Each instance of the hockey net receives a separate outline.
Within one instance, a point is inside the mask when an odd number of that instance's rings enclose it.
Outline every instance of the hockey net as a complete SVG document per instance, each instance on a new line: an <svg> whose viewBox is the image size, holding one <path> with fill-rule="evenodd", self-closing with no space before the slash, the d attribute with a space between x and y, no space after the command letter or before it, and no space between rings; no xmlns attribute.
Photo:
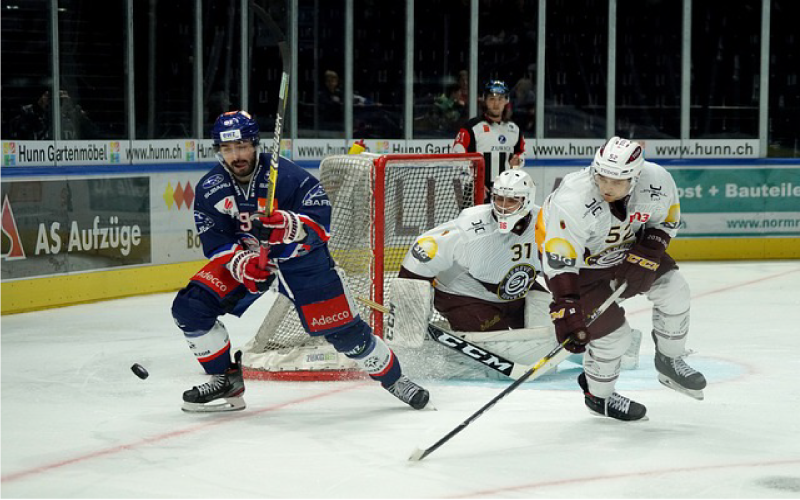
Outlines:
<svg viewBox="0 0 800 500"><path fill-rule="evenodd" d="M330 251L353 296L384 304L392 298L388 279L397 276L402 260L418 235L440 224L455 218L463 209L483 202L484 159L478 154L398 155L378 155L363 153L358 155L338 155L326 157L320 164L320 180L332 204ZM354 361L335 351L322 337L311 337L304 330L292 303L282 295L276 292L277 297L254 338L243 348L243 365L247 378L291 380L337 380L362 377ZM355 300L360 314L380 337L383 331L383 314Z"/></svg>

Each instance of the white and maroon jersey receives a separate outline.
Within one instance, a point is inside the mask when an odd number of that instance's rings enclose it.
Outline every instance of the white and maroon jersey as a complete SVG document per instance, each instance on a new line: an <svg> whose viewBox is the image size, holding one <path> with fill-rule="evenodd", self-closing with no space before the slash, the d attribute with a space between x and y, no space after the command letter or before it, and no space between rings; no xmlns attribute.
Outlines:
<svg viewBox="0 0 800 500"><path fill-rule="evenodd" d="M509 161L515 154L520 156L521 166L524 166L524 153L525 149L524 140L521 131L517 125L510 121L493 122L482 117L476 117L469 120L460 130L455 140L453 149L454 153L476 152L484 154L485 163L485 186L491 186L494 179L502 172L511 168Z"/></svg>
<svg viewBox="0 0 800 500"><path fill-rule="evenodd" d="M637 234L641 229L652 228L660 229L672 237L676 236L680 220L680 209L677 188L671 175L661 166L645 161L639 179L636 183L627 203L625 214L615 215L610 204L605 201L595 183L590 167L568 174L558 188L546 198L536 222L536 242L542 257L544 272L550 278L563 273L577 273L582 269L599 269L611 267L621 262L627 252L635 243Z"/></svg>
<svg viewBox="0 0 800 500"><path fill-rule="evenodd" d="M506 302L523 298L533 284L541 265L535 246L535 228L532 220L521 234L499 232L497 222L492 213L491 205L487 204L464 209L456 219L443 224L421 235L403 259L402 267L417 275L428 278L435 278L434 285L437 290L456 295L473 297L492 302ZM534 205L531 212L534 217L539 207Z"/></svg>

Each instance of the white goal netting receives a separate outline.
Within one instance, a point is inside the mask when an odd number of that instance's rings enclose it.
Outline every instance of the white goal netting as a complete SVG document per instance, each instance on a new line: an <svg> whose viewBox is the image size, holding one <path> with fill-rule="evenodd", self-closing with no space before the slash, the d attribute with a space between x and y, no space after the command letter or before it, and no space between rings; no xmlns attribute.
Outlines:
<svg viewBox="0 0 800 500"><path fill-rule="evenodd" d="M320 179L332 203L332 236L329 242L330 251L353 296L384 304L392 297L387 280L396 276L403 258L419 234L456 217L461 211L483 198L483 160L481 155L471 154L431 155L376 155L365 153L358 155L339 155L327 157L320 164ZM303 329L293 305L279 294L257 334L244 348L243 363L248 377L299 380L332 380L358 376L355 363L336 351L322 338L311 338ZM358 302L360 313L378 335L382 335L383 325L382 314Z"/></svg>

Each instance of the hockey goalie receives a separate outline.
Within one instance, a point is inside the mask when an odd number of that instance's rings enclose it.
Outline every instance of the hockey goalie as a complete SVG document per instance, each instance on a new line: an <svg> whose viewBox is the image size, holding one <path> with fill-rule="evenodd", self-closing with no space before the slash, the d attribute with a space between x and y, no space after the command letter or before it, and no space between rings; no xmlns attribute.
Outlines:
<svg viewBox="0 0 800 500"><path fill-rule="evenodd" d="M507 170L495 178L490 203L467 208L455 219L440 225L420 235L403 259L398 278L393 281L384 334L387 342L406 352L406 368L417 376L437 378L486 379L507 379L508 374L498 369L497 358L531 367L558 344L549 314L550 294L536 278L542 267L534 244L535 216L540 208L534 202L536 187L529 175L521 170ZM622 360L623 369L637 368L641 332L635 331L634 340ZM431 320L437 326L451 334L443 337L427 336L428 324ZM570 360L579 364L581 355L575 355Z"/></svg>

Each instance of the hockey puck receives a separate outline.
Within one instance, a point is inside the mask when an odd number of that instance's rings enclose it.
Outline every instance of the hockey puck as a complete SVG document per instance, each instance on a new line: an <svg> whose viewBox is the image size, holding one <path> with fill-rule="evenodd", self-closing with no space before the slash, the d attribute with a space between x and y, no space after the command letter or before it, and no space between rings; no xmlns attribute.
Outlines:
<svg viewBox="0 0 800 500"><path fill-rule="evenodd" d="M149 374L145 368L139 364L135 362L131 367L132 372L138 377L143 380L148 378Z"/></svg>

